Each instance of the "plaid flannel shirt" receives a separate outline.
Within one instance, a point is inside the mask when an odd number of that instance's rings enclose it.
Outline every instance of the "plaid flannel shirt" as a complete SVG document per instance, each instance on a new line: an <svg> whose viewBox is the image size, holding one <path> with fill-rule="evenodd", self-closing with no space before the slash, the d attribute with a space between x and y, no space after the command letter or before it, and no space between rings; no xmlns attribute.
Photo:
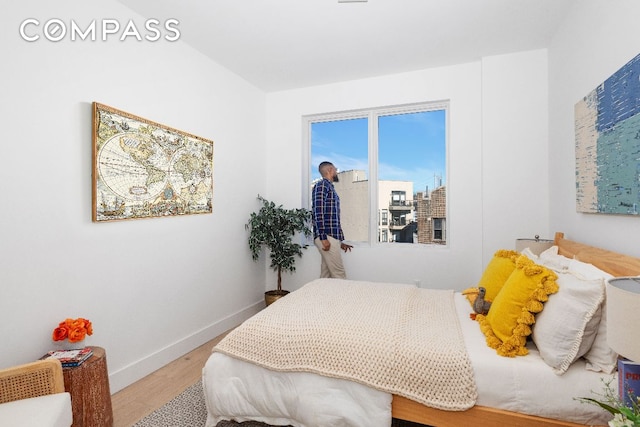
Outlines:
<svg viewBox="0 0 640 427"><path fill-rule="evenodd" d="M344 241L344 237L340 222L340 199L332 184L328 179L324 178L314 185L312 193L313 227L314 235L314 239L318 237L322 240L326 240L327 236L331 236L340 241Z"/></svg>

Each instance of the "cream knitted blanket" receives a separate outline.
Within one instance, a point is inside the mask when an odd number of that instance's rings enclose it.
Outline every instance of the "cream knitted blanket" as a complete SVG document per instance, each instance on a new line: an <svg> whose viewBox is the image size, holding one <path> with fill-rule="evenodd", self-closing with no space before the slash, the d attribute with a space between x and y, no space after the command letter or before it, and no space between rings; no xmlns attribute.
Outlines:
<svg viewBox="0 0 640 427"><path fill-rule="evenodd" d="M438 409L457 411L467 409L474 405L477 397L474 375L464 344L454 304L453 291L427 290L408 285L350 281L335 279L318 279L281 299L245 322L225 337L213 350L274 370L283 371L304 371L337 378L352 380L383 391L399 395Z"/></svg>

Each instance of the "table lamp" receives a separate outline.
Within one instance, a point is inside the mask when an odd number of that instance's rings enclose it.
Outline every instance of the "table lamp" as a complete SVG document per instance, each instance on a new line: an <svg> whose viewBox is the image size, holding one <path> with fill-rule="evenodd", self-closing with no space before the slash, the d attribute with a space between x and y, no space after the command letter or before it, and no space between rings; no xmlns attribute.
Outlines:
<svg viewBox="0 0 640 427"><path fill-rule="evenodd" d="M631 407L637 403L637 396L640 396L640 371L640 366L636 362L640 362L640 341L638 337L638 327L640 320L640 277L620 277L607 280L606 287L606 325L607 343L611 349L619 355L618 364L618 397L626 406Z"/></svg>
<svg viewBox="0 0 640 427"><path fill-rule="evenodd" d="M521 253L524 249L528 248L536 255L538 255L547 249L553 246L554 240L540 239L538 234L533 239L529 238L524 238L516 239L516 251Z"/></svg>
<svg viewBox="0 0 640 427"><path fill-rule="evenodd" d="M606 287L606 302L607 342L610 348L620 355L634 362L640 362L640 338L638 333L640 324L640 277L620 277L607 280Z"/></svg>

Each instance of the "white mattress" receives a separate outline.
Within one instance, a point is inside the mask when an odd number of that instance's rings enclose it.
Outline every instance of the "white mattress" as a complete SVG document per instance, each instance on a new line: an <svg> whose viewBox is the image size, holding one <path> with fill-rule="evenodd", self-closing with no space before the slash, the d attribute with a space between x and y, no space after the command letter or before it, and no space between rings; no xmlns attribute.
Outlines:
<svg viewBox="0 0 640 427"><path fill-rule="evenodd" d="M203 370L203 381L208 412L207 427L213 427L222 419L240 421L257 420L273 425L291 425L296 427L349 426L388 427L391 423L391 395L350 381L324 377L315 374L298 372L292 373L276 372L247 363L219 353L212 353ZM462 294L455 294L456 305L466 345L473 367L478 393L477 405L585 424L606 424L610 417L608 413L596 406L581 403L573 398L593 396L592 391L602 391L602 379L608 380L611 376L586 370L584 360L576 361L564 375L558 376L543 362L534 346L529 346L529 356L512 358L498 356L494 350L488 347L477 323L469 318L472 309Z"/></svg>

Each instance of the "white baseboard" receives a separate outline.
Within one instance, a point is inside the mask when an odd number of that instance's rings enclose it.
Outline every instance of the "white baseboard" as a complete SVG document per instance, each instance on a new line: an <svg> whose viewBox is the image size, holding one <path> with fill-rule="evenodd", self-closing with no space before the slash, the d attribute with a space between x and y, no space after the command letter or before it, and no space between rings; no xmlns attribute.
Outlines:
<svg viewBox="0 0 640 427"><path fill-rule="evenodd" d="M264 308L264 301L259 301L198 331L179 341L157 351L119 370L109 374L110 390L111 394L115 393L137 381L225 332L233 328L260 311Z"/></svg>

